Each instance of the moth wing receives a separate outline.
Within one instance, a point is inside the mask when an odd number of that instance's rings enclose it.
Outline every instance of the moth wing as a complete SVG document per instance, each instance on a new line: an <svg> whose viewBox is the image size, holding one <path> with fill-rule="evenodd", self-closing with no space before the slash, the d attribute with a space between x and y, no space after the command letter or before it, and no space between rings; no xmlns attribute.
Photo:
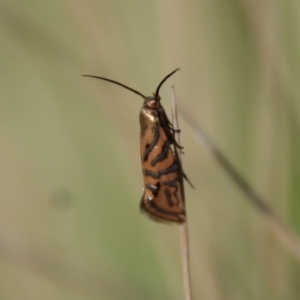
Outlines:
<svg viewBox="0 0 300 300"><path fill-rule="evenodd" d="M167 202L165 194L162 196L158 194L157 196L153 198L149 194L147 190L145 189L142 197L140 207L142 211L146 212L149 217L158 221L165 221L181 223L185 221L185 209L183 203L179 201L171 206ZM175 202L173 198L173 203ZM163 190L160 191L163 193Z"/></svg>
<svg viewBox="0 0 300 300"><path fill-rule="evenodd" d="M181 223L185 221L185 204L181 201L180 192L180 168L175 158L171 147L171 143L162 127L156 126L146 129L141 137L141 155L144 180L144 192L141 201L141 209L147 213L152 218L156 220L175 222Z"/></svg>

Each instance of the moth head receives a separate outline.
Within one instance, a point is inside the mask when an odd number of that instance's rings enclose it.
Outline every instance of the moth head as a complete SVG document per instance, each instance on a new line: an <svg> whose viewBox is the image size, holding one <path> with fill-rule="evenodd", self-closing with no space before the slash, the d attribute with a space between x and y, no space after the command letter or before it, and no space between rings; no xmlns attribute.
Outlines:
<svg viewBox="0 0 300 300"><path fill-rule="evenodd" d="M156 99L155 97L155 93L153 93L153 96L145 97L144 100L143 107L151 108L153 109L157 109L157 108L161 107L160 101L161 99L159 95L158 95Z"/></svg>
<svg viewBox="0 0 300 300"><path fill-rule="evenodd" d="M123 88L127 89L136 94L140 96L144 99L144 107L155 108L153 109L158 108L161 106L160 101L161 99L159 95L159 91L164 82L171 76L180 69L178 68L177 68L165 77L159 84L157 88L155 93L153 93L153 96L146 97L141 93L134 89L119 82L103 77L91 75L82 75L82 76L95 78L110 82L123 87Z"/></svg>

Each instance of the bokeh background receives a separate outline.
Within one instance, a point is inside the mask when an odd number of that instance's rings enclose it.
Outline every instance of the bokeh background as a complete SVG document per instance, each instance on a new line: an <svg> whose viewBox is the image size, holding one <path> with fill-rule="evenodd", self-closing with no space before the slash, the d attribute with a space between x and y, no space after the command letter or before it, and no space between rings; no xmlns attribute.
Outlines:
<svg viewBox="0 0 300 300"><path fill-rule="evenodd" d="M166 111L170 110L170 87L175 84L178 101L205 130L223 152L293 230L300 233L300 159L299 121L300 113L300 2L296 0L278 1L272 0L132 1L74 0L70 1L2 0L0 6L0 255L0 300L97 299L183 299L183 289L178 227L155 223L140 213L138 208L142 190L142 177L140 164L138 115L142 102L140 97L109 83L81 77L82 74L93 74L118 80L148 95L152 94L162 78L177 67L182 69L162 87L161 94ZM185 148L184 169L197 189L185 187L191 247L191 267L194 299L216 300L269 299L300 299L300 273L299 262L272 233L260 215L206 150L198 144L184 119L178 119L182 130L181 141Z"/></svg>

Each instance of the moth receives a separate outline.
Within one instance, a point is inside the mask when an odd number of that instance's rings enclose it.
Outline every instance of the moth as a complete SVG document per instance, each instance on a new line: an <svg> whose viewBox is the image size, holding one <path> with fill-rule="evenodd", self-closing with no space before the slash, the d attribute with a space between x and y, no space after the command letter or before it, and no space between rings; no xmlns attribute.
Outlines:
<svg viewBox="0 0 300 300"><path fill-rule="evenodd" d="M177 153L183 149L176 141L174 137L175 130L172 125L160 101L159 91L164 82L180 69L175 69L160 82L153 96L145 96L141 93L119 82L103 77L91 75L82 75L84 76L99 79L113 83L127 89L143 98L144 102L139 114L140 130L140 149L142 168L144 183L144 187L140 205L141 210L147 213L149 217L158 221L163 221L180 223L184 222L186 217L185 204L180 196L182 192L182 178L186 179L193 188L192 185L183 171Z"/></svg>

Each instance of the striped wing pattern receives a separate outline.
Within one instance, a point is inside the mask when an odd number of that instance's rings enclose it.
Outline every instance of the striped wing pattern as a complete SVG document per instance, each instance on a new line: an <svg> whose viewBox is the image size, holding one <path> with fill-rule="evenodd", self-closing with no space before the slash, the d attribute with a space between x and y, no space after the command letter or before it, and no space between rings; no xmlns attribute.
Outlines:
<svg viewBox="0 0 300 300"><path fill-rule="evenodd" d="M185 207L183 202L178 197L180 190L180 172L178 163L175 158L170 142L162 126L161 128L157 117L154 121L152 115L152 122L148 122L147 126L141 130L141 135L140 148L141 152L142 168L144 179L144 190L141 201L141 209L147 213L152 218L159 221L165 221L181 223L185 221Z"/></svg>

